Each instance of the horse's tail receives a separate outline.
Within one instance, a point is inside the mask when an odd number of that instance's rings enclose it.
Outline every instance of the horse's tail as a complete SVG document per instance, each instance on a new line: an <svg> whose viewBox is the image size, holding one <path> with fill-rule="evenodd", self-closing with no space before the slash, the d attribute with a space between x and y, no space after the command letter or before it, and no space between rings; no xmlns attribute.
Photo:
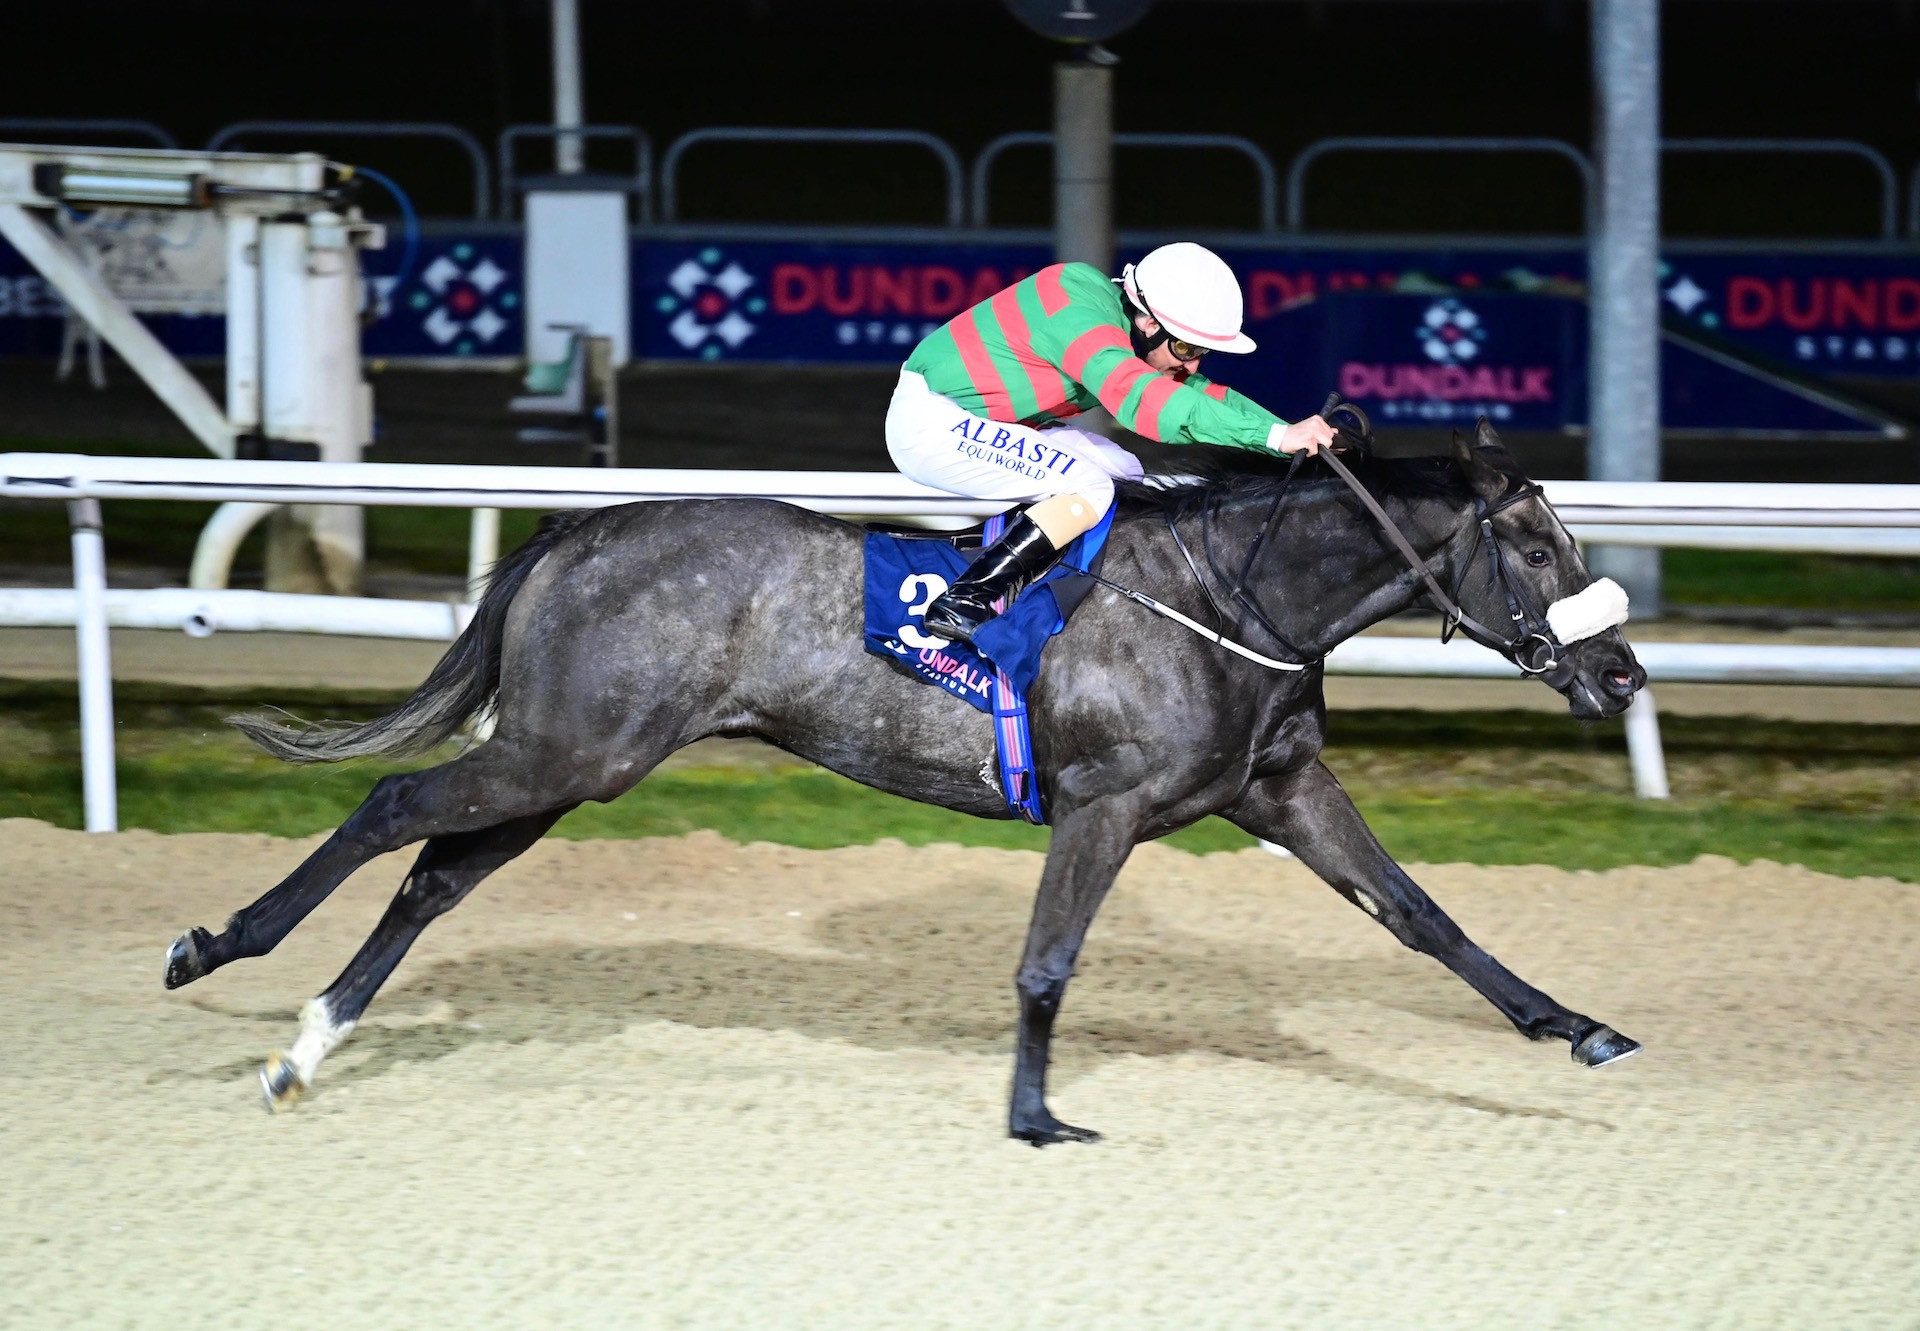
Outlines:
<svg viewBox="0 0 1920 1331"><path fill-rule="evenodd" d="M512 600L540 559L589 513L569 512L547 516L530 539L493 567L485 592L469 624L414 693L393 712L361 724L329 721L284 725L274 716L254 713L229 717L228 721L264 751L284 761L303 764L416 754L434 748L494 702L499 688L505 620Z"/></svg>

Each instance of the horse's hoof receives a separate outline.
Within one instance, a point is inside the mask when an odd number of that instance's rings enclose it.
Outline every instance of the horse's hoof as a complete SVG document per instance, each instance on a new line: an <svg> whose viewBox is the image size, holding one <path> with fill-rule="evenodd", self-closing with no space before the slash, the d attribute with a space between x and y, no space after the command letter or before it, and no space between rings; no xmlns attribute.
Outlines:
<svg viewBox="0 0 1920 1331"><path fill-rule="evenodd" d="M277 1114L289 1111L296 1105L307 1088L289 1058L284 1053L275 1053L267 1059L260 1069L259 1076L264 1106L269 1113Z"/></svg>
<svg viewBox="0 0 1920 1331"><path fill-rule="evenodd" d="M1015 1123L1010 1126L1010 1136L1038 1148L1064 1142L1094 1143L1102 1139L1101 1134L1094 1130L1077 1127L1049 1117L1029 1124Z"/></svg>
<svg viewBox="0 0 1920 1331"><path fill-rule="evenodd" d="M1571 1055L1574 1061L1588 1067L1598 1067L1624 1059L1640 1051L1640 1044L1604 1025L1599 1025L1572 1047Z"/></svg>
<svg viewBox="0 0 1920 1331"><path fill-rule="evenodd" d="M207 972L204 962L205 947L211 942L211 937L206 930L195 926L179 936L168 948L163 983L168 990L176 989L204 976Z"/></svg>

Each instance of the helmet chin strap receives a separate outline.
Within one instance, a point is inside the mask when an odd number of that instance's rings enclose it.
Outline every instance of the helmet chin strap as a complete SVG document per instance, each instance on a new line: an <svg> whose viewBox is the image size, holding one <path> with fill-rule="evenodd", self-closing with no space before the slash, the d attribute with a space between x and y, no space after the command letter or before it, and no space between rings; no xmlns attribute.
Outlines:
<svg viewBox="0 0 1920 1331"><path fill-rule="evenodd" d="M1129 264L1124 267L1121 276L1112 280L1122 288L1125 301L1131 312L1128 321L1128 330L1133 352L1137 358L1145 360L1149 354L1171 339L1171 332L1146 305L1133 277L1134 265ZM1155 320L1158 331L1150 336L1139 328L1138 320L1142 315Z"/></svg>
<svg viewBox="0 0 1920 1331"><path fill-rule="evenodd" d="M1157 332L1151 335L1144 333L1139 326L1137 318L1129 321L1129 332L1133 351L1136 357L1143 360L1153 351L1164 345L1172 337L1165 325L1160 325Z"/></svg>

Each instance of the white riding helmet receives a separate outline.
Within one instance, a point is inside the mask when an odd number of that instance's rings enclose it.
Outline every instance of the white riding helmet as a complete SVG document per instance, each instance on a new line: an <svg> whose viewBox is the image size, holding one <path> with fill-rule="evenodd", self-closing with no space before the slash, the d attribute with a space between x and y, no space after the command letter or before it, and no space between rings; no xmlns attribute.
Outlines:
<svg viewBox="0 0 1920 1331"><path fill-rule="evenodd" d="M1173 336L1196 345L1234 353L1253 352L1256 343L1241 331L1244 303L1239 283L1226 263L1209 249L1193 242L1175 242L1150 251L1137 265L1126 264L1119 280L1126 295L1136 307L1154 316Z"/></svg>

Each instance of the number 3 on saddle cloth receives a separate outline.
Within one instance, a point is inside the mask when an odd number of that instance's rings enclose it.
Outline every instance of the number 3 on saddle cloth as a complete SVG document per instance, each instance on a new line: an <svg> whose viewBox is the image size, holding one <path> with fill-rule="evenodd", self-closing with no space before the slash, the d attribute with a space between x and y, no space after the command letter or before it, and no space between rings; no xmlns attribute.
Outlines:
<svg viewBox="0 0 1920 1331"><path fill-rule="evenodd" d="M1033 824L1047 822L1033 768L1025 694L1038 673L1041 651L1094 586L1084 573L1097 568L1113 518L1112 508L1096 527L1070 544L1057 565L976 633L977 648L926 633L922 618L933 601L961 576L979 548L957 549L955 533L903 534L899 528L869 529L865 549L865 647L911 676L943 690L994 716L1001 790L1010 809ZM991 544L1002 532L1009 514L991 517L980 531L980 546Z"/></svg>

